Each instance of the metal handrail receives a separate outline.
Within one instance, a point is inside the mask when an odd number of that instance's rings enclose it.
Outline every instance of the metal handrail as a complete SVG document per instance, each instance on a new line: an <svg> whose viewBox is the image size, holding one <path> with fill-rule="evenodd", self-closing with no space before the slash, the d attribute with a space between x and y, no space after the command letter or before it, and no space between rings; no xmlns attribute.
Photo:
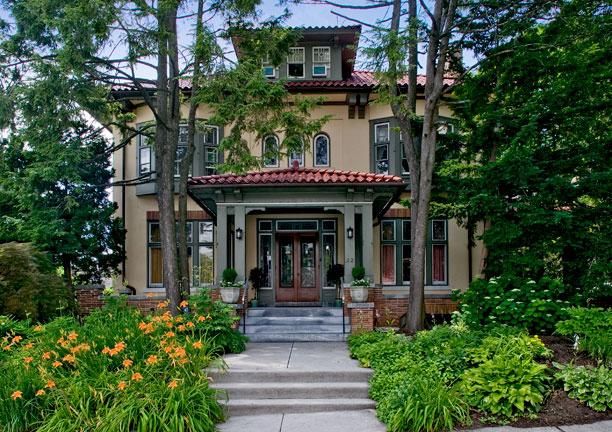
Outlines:
<svg viewBox="0 0 612 432"><path fill-rule="evenodd" d="M245 281L244 286L243 284L242 303L242 318L243 330L243 334L246 334L246 317L248 305L248 298L247 294L248 290L248 281Z"/></svg>

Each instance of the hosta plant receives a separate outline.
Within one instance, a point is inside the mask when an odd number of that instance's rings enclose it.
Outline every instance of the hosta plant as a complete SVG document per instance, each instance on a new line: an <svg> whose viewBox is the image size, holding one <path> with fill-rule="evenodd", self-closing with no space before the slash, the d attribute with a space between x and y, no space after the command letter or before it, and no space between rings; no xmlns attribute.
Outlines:
<svg viewBox="0 0 612 432"><path fill-rule="evenodd" d="M612 370L602 365L595 368L591 367L566 365L568 366L562 366L556 377L562 380L564 389L568 394L569 397L577 400L585 404L594 410L599 411L604 411L612 409Z"/></svg>

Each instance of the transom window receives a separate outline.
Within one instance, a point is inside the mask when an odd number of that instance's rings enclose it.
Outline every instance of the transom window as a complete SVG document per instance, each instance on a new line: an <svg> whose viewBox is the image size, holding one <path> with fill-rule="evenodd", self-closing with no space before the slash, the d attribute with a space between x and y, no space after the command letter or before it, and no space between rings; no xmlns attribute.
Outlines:
<svg viewBox="0 0 612 432"><path fill-rule="evenodd" d="M274 135L269 135L263 138L263 159L264 167L279 167L279 160L278 156L279 150L279 145L278 138Z"/></svg>
<svg viewBox="0 0 612 432"><path fill-rule="evenodd" d="M305 78L305 48L301 47L293 47L289 49L289 53L287 57L287 76L290 78Z"/></svg>
<svg viewBox="0 0 612 432"><path fill-rule="evenodd" d="M321 167L330 165L330 144L329 137L323 134L315 135L314 142L314 166Z"/></svg>
<svg viewBox="0 0 612 432"><path fill-rule="evenodd" d="M313 58L312 75L314 77L325 77L328 75L330 66L330 60L331 56L330 51L330 47L312 47Z"/></svg>

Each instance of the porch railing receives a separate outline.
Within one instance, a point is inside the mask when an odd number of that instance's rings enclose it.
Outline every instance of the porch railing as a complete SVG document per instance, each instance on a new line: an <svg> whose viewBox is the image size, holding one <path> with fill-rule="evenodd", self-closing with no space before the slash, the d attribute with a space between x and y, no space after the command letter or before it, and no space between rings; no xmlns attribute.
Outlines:
<svg viewBox="0 0 612 432"><path fill-rule="evenodd" d="M242 308L242 318L243 334L246 334L246 320L247 316L248 300L248 281L245 281L243 288L242 296L241 300Z"/></svg>

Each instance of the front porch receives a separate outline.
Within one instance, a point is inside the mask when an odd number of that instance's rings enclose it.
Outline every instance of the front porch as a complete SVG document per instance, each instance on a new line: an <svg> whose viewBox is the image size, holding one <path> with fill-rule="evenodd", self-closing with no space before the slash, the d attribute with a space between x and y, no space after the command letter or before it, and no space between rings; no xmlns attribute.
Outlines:
<svg viewBox="0 0 612 432"><path fill-rule="evenodd" d="M238 280L246 280L252 267L262 268L266 275L266 284L259 291L259 303L264 306L332 306L336 297L335 286L327 281L326 273L330 266L337 263L344 264L344 284L352 282L352 268L363 265L367 278L373 280L375 271L374 232L381 216L397 199L406 186L400 177L375 174L296 168L243 175L217 175L194 178L190 182L190 196L211 215L216 225L214 274L217 285L224 269L231 266L238 272ZM249 298L253 298L254 292L249 292Z"/></svg>

